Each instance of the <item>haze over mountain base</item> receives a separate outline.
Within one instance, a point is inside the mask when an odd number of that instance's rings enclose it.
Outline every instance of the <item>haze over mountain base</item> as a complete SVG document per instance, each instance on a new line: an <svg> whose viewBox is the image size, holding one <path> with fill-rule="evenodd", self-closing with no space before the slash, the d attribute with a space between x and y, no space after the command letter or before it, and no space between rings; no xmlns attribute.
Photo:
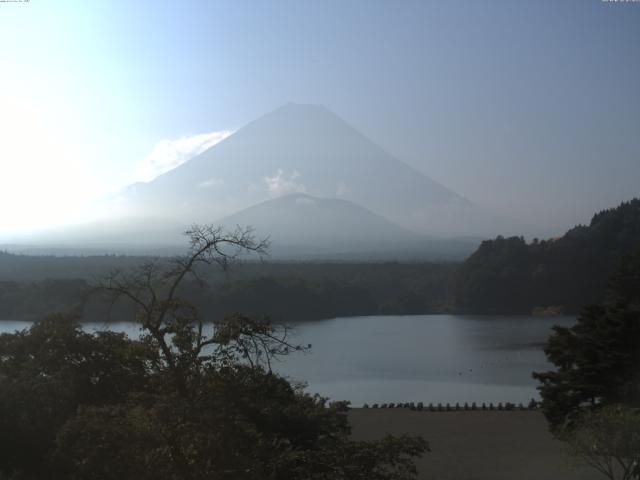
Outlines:
<svg viewBox="0 0 640 480"><path fill-rule="evenodd" d="M523 232L523 226L487 211L395 158L323 106L288 104L249 124L196 156L150 181L132 184L116 194L103 199L93 207L93 222L43 231L7 241L23 249L46 248L68 251L135 253L173 252L184 244L181 233L194 223L214 224L232 228L237 225L254 227L258 236L272 238L272 254L280 258L435 259L461 259L472 252L482 238Z"/></svg>

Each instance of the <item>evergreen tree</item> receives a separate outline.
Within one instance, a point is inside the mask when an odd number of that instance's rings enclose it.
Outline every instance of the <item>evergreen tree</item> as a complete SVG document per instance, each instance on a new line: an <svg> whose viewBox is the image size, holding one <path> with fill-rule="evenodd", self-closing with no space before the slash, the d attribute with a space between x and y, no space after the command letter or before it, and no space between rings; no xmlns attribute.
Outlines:
<svg viewBox="0 0 640 480"><path fill-rule="evenodd" d="M582 407L596 408L604 405L619 404L631 406L640 406L640 252L624 258L618 270L610 280L610 286L604 302L599 305L592 305L584 308L575 325L569 328L555 327L545 349L546 356L556 367L555 371L533 373L541 383L539 389L543 399L542 409L554 429L572 425L579 415Z"/></svg>

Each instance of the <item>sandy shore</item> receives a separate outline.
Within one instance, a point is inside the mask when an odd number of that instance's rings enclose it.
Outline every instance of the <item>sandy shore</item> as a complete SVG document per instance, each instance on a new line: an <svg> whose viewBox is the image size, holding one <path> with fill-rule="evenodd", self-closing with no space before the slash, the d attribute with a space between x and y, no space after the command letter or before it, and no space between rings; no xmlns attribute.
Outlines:
<svg viewBox="0 0 640 480"><path fill-rule="evenodd" d="M387 434L418 434L428 440L432 451L419 460L420 479L441 480L596 480L605 478L585 465L581 465L564 454L562 443L553 439L547 429L546 421L541 413L534 411L502 411L420 412L407 409L352 409L349 415L353 428L353 436L358 439L374 439Z"/></svg>

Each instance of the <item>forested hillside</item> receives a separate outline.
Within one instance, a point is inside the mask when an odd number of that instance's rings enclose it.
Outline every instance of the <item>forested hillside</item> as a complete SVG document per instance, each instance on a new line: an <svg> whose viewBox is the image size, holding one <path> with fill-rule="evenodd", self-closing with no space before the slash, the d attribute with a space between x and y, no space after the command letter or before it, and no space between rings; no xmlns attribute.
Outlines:
<svg viewBox="0 0 640 480"><path fill-rule="evenodd" d="M456 264L410 263L357 263L313 264L291 263L249 263L236 266L226 276L217 272L209 275L205 286L184 282L181 294L199 308L203 314L213 318L220 318L228 313L239 312L255 315L270 314L275 320L294 321L356 315L437 313L450 308L449 295ZM15 256L4 254L5 265L10 262L20 274L17 278L28 278L28 281L0 280L0 319L39 319L54 311L72 311L83 315L84 319L104 321L109 313L112 319L131 320L131 312L121 304L112 308L90 289L95 279L109 272L109 265L102 257L86 259ZM126 261L119 257L113 257L113 267L119 267L126 271ZM43 279L36 281L33 272L47 272ZM154 259L161 263L167 259Z"/></svg>
<svg viewBox="0 0 640 480"><path fill-rule="evenodd" d="M521 237L499 238L484 242L463 264L418 262L414 263L341 263L250 262L239 264L226 274L215 272L205 275L207 287L185 283L183 295L207 315L218 317L237 311L255 315L271 314L275 319L289 321L317 319L344 316L386 314L418 314L452 312L475 313L576 313L582 305L601 302L606 286L606 279L624 254L640 249L640 200L635 199L616 208L597 213L588 226L577 226L559 238L528 243ZM53 311L74 311L84 314L85 318L103 320L107 309L93 298L86 297L93 281L113 269L126 270L144 262L167 262L167 257L93 256L79 257L26 256L0 253L0 319L40 318ZM115 309L111 316L122 315L124 311Z"/></svg>
<svg viewBox="0 0 640 480"><path fill-rule="evenodd" d="M134 267L149 259L150 257L118 255L93 255L85 256L65 255L61 256L51 255L37 255L17 254L6 251L0 251L0 282L6 281L11 282L36 282L45 279L92 279L116 268L123 269Z"/></svg>
<svg viewBox="0 0 640 480"><path fill-rule="evenodd" d="M601 302L606 286L606 280L621 260L622 256L640 248L640 199L634 199L615 208L603 211L595 215L588 226L576 226L560 238L526 243L522 237L499 238L482 242L478 250L467 259L457 272L454 295L456 308L462 311L491 313L529 313L535 309L542 310L549 309L566 313L576 312L583 305Z"/></svg>

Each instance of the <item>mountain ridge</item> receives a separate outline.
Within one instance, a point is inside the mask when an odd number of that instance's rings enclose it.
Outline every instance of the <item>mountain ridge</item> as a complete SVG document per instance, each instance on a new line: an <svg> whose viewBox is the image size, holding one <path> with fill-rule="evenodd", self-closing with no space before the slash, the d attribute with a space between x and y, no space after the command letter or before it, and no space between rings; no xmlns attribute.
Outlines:
<svg viewBox="0 0 640 480"><path fill-rule="evenodd" d="M125 189L120 197L121 211L140 216L156 208L178 219L190 214L194 221L224 217L278 195L289 193L304 193L323 198L342 198L357 203L405 228L419 233L444 236L491 234L502 232L498 217L484 210L390 154L325 107L290 103L260 117L241 128L224 140L186 162L146 183L138 183Z"/></svg>
<svg viewBox="0 0 640 480"><path fill-rule="evenodd" d="M382 216L348 200L331 198L321 198L302 193L293 193L274 198L246 208L216 222L223 225L250 225L261 235L268 235L274 247L283 245L296 246L319 247L325 250L347 249L356 250L365 247L385 247L390 248L410 242L417 242L424 238L420 235L402 228Z"/></svg>

